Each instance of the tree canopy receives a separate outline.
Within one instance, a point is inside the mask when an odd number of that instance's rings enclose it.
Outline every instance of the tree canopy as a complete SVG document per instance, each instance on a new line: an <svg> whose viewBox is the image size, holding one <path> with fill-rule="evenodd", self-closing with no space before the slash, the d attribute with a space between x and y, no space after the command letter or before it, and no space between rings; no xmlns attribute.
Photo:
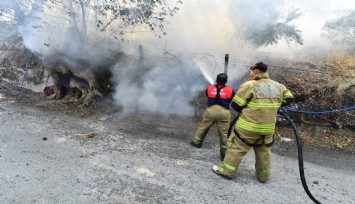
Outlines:
<svg viewBox="0 0 355 204"><path fill-rule="evenodd" d="M299 30L293 22L300 17L303 13L299 8L290 8L281 1L271 2L267 0L260 0L256 5L254 2L245 0L237 0L232 6L231 11L234 17L233 21L235 25L235 38L238 43L243 46L247 46L253 48L265 47L271 45L278 44L282 40L286 40L287 43L294 42L301 45L303 44L303 40L301 30Z"/></svg>
<svg viewBox="0 0 355 204"><path fill-rule="evenodd" d="M101 32L105 32L105 38L110 38L118 40L125 40L124 36L138 27L151 31L158 36L165 35L164 27L164 23L179 10L178 5L183 3L181 0L172 0L170 1L158 0L70 0L3 0L0 4L0 23L10 25L14 30L18 26L23 25L25 19L33 21L35 19L36 23L31 26L40 31L47 30L54 31L57 29L63 29L63 25L70 24L80 37L81 40L85 40L89 32L94 33Z"/></svg>
<svg viewBox="0 0 355 204"><path fill-rule="evenodd" d="M268 21L267 21L259 27L255 29L247 30L242 35L246 41L250 41L254 47L259 47L277 44L282 39L286 40L288 44L292 41L298 44L302 45L303 41L301 33L301 30L297 29L291 22L301 16L301 12L296 9L292 10L285 15L280 14L276 13L270 17Z"/></svg>
<svg viewBox="0 0 355 204"><path fill-rule="evenodd" d="M355 43L355 9L351 9L353 10L347 10L340 14L337 18L330 20L327 21L322 28L325 33L322 35L328 38L335 43L350 48L354 51Z"/></svg>

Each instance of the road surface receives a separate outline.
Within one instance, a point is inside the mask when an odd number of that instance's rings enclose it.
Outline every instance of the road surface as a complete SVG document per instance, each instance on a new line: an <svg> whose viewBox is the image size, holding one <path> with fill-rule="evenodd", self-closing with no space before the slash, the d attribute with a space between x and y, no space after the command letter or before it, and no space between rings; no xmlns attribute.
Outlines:
<svg viewBox="0 0 355 204"><path fill-rule="evenodd" d="M243 160L236 179L227 180L214 174L211 169L214 164L220 164L217 138L211 134L207 135L206 142L200 150L188 145L194 133L198 120L190 117L168 117L132 115L121 116L114 112L104 111L85 117L68 113L65 106L53 101L34 101L25 97L19 98L0 95L0 201L5 204L24 203L83 203L87 204L130 203L276 203L313 203L306 194L301 184L298 168L297 153L294 148L282 148L280 141L275 148L284 149L273 154L272 169L272 179L266 184L259 183L254 176L254 156L251 150ZM341 203L348 204L355 203L355 181L354 156L345 154L327 154L321 151L314 160L310 154L305 153L305 169L308 186L313 195L322 203Z"/></svg>

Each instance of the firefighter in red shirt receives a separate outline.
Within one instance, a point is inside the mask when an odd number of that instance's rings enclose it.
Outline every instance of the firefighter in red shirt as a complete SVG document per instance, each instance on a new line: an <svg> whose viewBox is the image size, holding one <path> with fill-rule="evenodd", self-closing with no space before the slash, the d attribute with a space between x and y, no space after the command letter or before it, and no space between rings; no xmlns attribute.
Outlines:
<svg viewBox="0 0 355 204"><path fill-rule="evenodd" d="M230 104L235 94L235 92L232 88L225 85L227 83L228 77L226 74L222 73L217 75L216 81L216 85L211 85L207 88L206 93L207 99L207 108L200 123L192 141L190 143L193 147L201 148L204 139L210 128L213 124L217 124L218 133L220 138L220 154L222 161L227 149L226 145L228 132L231 116L229 109Z"/></svg>

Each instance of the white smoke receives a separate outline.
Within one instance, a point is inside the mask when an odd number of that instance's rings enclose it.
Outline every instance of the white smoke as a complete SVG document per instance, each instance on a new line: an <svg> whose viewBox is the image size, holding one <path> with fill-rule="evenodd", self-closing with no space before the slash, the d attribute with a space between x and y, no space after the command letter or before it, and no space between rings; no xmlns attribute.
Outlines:
<svg viewBox="0 0 355 204"><path fill-rule="evenodd" d="M40 5L38 0L36 6L28 16L24 25L19 26L18 31L21 35L25 45L35 53L45 58L48 57L54 57L60 54L64 54L71 57L73 59L83 59L93 63L101 61L110 53L119 51L120 47L118 43L110 38L106 38L107 34L99 31L96 27L96 21L95 16L92 10L87 10L85 16L82 16L79 8L72 8L73 10L69 12L66 8L68 8L68 1L63 1L62 3L47 1L41 4ZM58 7L63 9L53 9Z"/></svg>
<svg viewBox="0 0 355 204"><path fill-rule="evenodd" d="M261 51L265 53L275 52L281 54L294 50L308 52L304 51L306 47L324 47L324 43L320 39L320 29L334 10L354 8L355 4L353 0L334 1L330 0L317 0L313 1L303 0L278 0L274 1L262 0L258 1L236 0L211 0L207 1L185 0L177 13L164 28L167 34L160 39L147 32L137 32L133 29L128 37L131 45L126 47L125 42L121 42L108 37L106 33L98 32L93 14L88 11L85 17L86 28L80 26L85 24L80 19L80 12L75 16L68 15L67 10L60 8L52 9L51 1L35 1L38 2L45 2L46 5L37 5L39 9L32 11L25 24L18 29L27 48L42 56L49 57L55 56L59 53L64 53L75 59L84 59L90 62L93 68L95 63L106 59L109 54L118 52L129 53L129 47L137 47L142 44L146 54L143 62L133 58L140 55L134 53L133 57L121 58L119 63L112 67L113 76L112 81L116 84L114 98L127 114L138 111L163 114L185 114L192 111L191 101L198 92L204 90L209 83L215 78L218 73L223 72L223 60L217 60L229 53L231 61L237 61L236 65L230 64L229 79L229 85L235 88L236 80L240 78L250 64L243 63L241 59L249 60L251 56L258 57ZM288 45L282 41L277 45L262 48L254 50L238 46L237 40L234 36L238 29L257 29L272 13L287 10L290 6L304 10L305 14L295 22L305 40L303 46ZM177 56L184 56L179 59L170 60L153 55L149 57L150 53L163 53L167 50ZM211 55L218 59L214 62L199 61L197 56ZM204 81L200 68L204 71L209 82ZM78 31L86 33L85 37L78 35ZM76 26L72 25L74 16L76 19Z"/></svg>
<svg viewBox="0 0 355 204"><path fill-rule="evenodd" d="M127 60L123 60L114 67L114 81L119 82L115 88L114 98L117 103L123 107L123 112L128 113L139 112L152 113L164 115L169 115L173 114L180 115L189 115L194 111L191 102L198 92L204 88L207 84L202 77L198 69L186 63L170 61L163 58L155 58L154 60L150 59L150 63L134 62Z"/></svg>

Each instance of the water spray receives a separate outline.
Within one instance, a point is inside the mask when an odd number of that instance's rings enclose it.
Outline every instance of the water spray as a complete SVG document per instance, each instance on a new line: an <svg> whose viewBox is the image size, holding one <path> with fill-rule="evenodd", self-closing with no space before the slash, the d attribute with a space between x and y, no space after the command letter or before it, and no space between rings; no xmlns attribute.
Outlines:
<svg viewBox="0 0 355 204"><path fill-rule="evenodd" d="M194 65L198 65L197 66L205 79L206 79L206 81L212 85L213 83L214 85L213 75L215 74L216 68L216 60L214 56L212 55L207 55L200 57L195 63ZM214 69L212 73L210 72L210 68L208 67L212 67L206 62L201 60L205 58L206 58L209 57L213 58L214 64Z"/></svg>
<svg viewBox="0 0 355 204"><path fill-rule="evenodd" d="M201 72L204 77L211 85L214 84L214 81L211 75L208 71L206 66L203 66L207 64L203 63L199 63L198 66Z"/></svg>

